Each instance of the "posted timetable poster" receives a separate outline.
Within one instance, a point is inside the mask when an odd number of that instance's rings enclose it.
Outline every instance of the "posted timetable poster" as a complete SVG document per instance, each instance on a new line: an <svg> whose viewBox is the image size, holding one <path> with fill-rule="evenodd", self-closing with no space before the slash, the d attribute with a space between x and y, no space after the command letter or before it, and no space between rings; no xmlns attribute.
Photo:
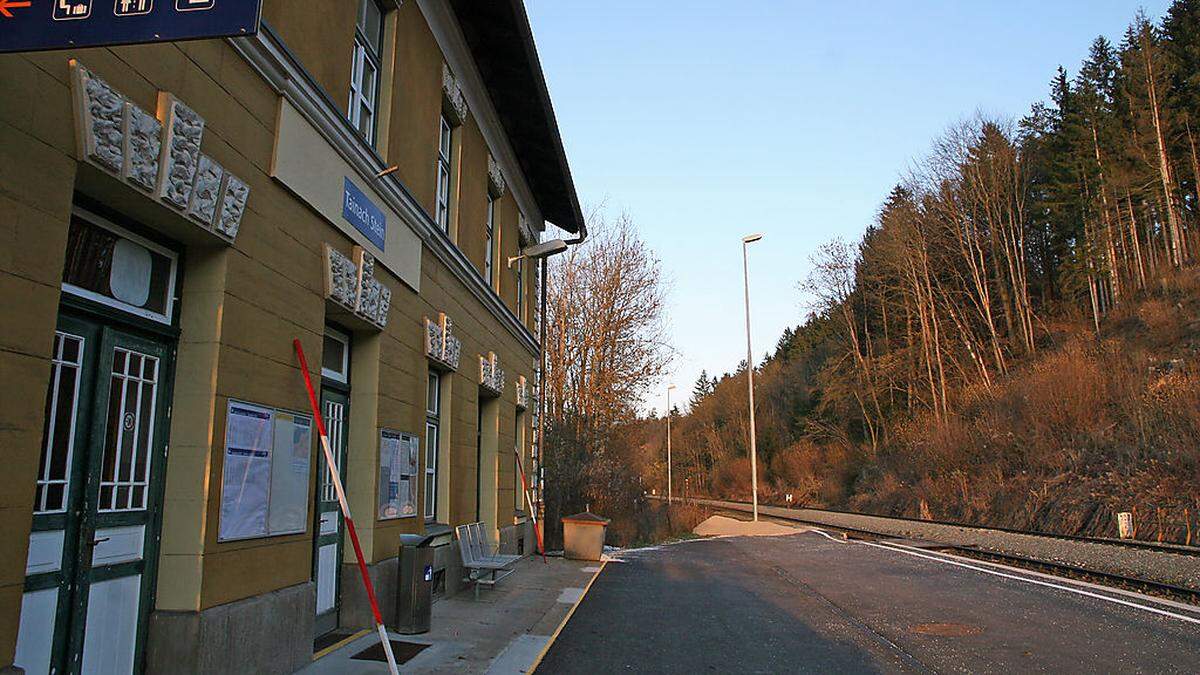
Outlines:
<svg viewBox="0 0 1200 675"><path fill-rule="evenodd" d="M416 476L418 468L419 450L419 440L417 436L388 429L382 429L380 433L379 506L379 519L411 517L416 515Z"/></svg>
<svg viewBox="0 0 1200 675"><path fill-rule="evenodd" d="M218 538L222 541L257 538L305 531L312 441L312 418L244 402L230 401L227 410L220 516Z"/></svg>

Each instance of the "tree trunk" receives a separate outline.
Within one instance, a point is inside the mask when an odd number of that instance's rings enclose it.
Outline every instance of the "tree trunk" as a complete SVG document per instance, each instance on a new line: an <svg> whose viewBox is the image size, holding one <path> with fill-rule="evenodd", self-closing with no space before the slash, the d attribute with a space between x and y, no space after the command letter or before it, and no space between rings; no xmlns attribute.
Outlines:
<svg viewBox="0 0 1200 675"><path fill-rule="evenodd" d="M1184 254L1181 238L1181 229L1173 198L1171 167L1162 124L1157 96L1157 90L1147 31L1143 30L1142 47L1146 69L1148 94L1158 151L1159 169L1167 217L1168 233L1170 242L1169 251L1171 264L1176 267L1181 267Z"/></svg>

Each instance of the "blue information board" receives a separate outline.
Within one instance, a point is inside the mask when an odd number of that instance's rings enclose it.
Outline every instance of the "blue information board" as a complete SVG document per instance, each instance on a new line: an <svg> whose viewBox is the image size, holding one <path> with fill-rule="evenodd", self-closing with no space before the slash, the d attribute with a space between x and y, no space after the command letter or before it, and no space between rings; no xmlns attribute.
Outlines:
<svg viewBox="0 0 1200 675"><path fill-rule="evenodd" d="M261 0L0 0L0 52L33 51L236 36L256 34L260 25Z"/></svg>
<svg viewBox="0 0 1200 675"><path fill-rule="evenodd" d="M344 178L343 217L382 251L385 247L386 235L386 215L373 201L348 178Z"/></svg>

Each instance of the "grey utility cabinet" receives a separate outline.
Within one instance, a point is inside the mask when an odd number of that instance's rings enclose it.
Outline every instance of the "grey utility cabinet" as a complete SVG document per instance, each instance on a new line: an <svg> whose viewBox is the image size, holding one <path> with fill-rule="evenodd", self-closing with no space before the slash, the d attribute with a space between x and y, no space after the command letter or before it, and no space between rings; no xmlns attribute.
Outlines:
<svg viewBox="0 0 1200 675"><path fill-rule="evenodd" d="M403 534L400 537L396 629L400 634L416 634L429 632L431 626L431 614L434 550L431 543L436 539L436 535Z"/></svg>

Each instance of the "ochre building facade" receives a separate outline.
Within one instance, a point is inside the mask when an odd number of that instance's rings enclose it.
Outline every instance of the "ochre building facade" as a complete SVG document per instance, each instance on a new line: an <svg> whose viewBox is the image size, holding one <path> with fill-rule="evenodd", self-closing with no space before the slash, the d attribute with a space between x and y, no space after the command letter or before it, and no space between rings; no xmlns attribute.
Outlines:
<svg viewBox="0 0 1200 675"><path fill-rule="evenodd" d="M584 226L524 8L519 0L265 0L260 34L244 38L0 55L0 442L8 488L0 499L0 672L290 672L310 662L314 637L371 626L371 617L326 466L294 342L302 349L386 620L394 619L399 534L432 535L436 593L454 594L464 582L453 527L478 521L497 548L529 554L535 546L520 468L536 485L537 274L530 260L509 261L542 237L548 222L574 234Z"/></svg>

